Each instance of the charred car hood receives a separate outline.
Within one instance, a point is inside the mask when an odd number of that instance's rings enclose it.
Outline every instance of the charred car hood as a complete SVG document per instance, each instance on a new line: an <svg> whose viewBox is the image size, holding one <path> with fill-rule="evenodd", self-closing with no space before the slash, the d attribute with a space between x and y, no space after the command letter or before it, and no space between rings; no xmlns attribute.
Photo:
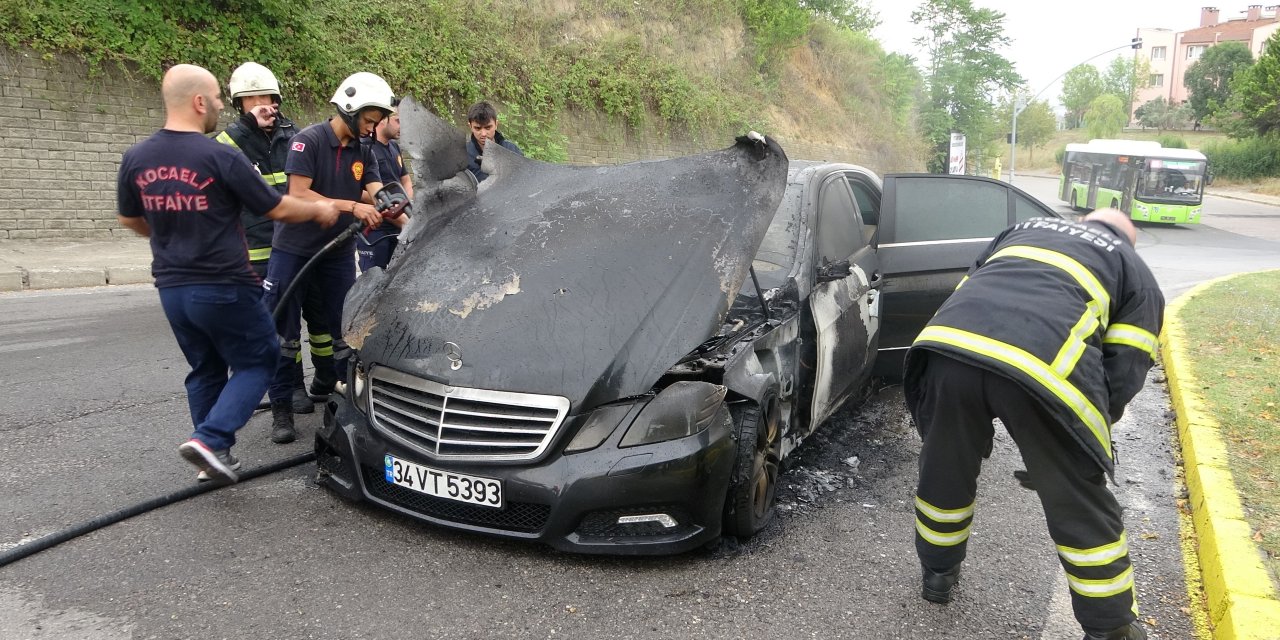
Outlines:
<svg viewBox="0 0 1280 640"><path fill-rule="evenodd" d="M786 156L772 140L743 138L727 150L684 158L601 167L571 167L528 160L492 144L485 150L484 165L492 174L478 189L461 174L450 180L431 179L439 170L417 170L415 218L402 235L402 247L385 272L376 268L362 275L349 293L344 311L344 335L363 363L382 365L449 385L565 396L577 412L612 400L644 393L681 357L714 334L741 285L786 186ZM425 115L411 104L400 106L405 134ZM420 157L411 144L406 144L413 159Z"/></svg>

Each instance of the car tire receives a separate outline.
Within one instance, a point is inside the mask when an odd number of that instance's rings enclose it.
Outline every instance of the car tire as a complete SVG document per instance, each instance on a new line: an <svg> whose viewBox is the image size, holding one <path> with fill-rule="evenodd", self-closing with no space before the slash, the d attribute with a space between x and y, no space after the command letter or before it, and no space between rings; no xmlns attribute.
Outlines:
<svg viewBox="0 0 1280 640"><path fill-rule="evenodd" d="M780 470L781 428L777 402L767 398L763 411L761 405L751 402L745 403L740 411L734 412L735 427L738 437L738 446L725 505L723 521L723 534L748 539L766 527L775 513L778 475Z"/></svg>

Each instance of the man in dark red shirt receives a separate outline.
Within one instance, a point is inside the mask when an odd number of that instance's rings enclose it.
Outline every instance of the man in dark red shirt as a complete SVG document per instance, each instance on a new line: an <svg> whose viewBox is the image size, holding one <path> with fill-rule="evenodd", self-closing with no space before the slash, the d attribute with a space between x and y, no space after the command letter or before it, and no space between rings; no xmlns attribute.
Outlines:
<svg viewBox="0 0 1280 640"><path fill-rule="evenodd" d="M204 136L214 130L223 107L218 84L211 72L193 65L176 65L165 74L162 85L167 121L162 129L124 154L118 176L118 219L126 227L149 238L153 254L152 271L164 310L178 344L192 369L185 380L194 433L189 441L179 446L180 455L200 469L202 478L235 482L240 463L230 452L237 431L247 422L272 377L280 348L262 297L264 292L250 262L240 215L242 209L281 222L330 227L338 220L338 206L331 200L282 196L269 187L241 153Z"/></svg>

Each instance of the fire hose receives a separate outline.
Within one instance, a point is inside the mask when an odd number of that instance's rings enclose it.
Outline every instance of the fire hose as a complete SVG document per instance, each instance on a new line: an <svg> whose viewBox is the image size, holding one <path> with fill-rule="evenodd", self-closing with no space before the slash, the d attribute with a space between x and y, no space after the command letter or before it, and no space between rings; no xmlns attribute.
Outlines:
<svg viewBox="0 0 1280 640"><path fill-rule="evenodd" d="M186 487L170 493L119 509L0 552L0 568L67 541L138 515L227 486L227 483L209 482ZM307 261L281 296L272 314L273 321L277 318L299 283L319 258L341 245L365 226L358 221L351 224ZM384 218L396 218L410 208L409 200L397 183L390 191L386 188L376 194L375 201ZM316 452L312 451L251 469L239 474L242 482L314 461Z"/></svg>

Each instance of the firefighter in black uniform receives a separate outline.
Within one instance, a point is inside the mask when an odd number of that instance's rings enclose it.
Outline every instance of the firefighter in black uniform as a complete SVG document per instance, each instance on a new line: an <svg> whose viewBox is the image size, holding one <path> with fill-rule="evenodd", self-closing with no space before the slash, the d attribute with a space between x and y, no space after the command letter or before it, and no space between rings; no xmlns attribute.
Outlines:
<svg viewBox="0 0 1280 640"><path fill-rule="evenodd" d="M1079 222L1042 218L1020 222L997 236L907 352L904 393L923 440L915 505L916 550L923 566L923 598L945 604L951 600L973 521L977 481L982 459L991 453L994 418L1000 418L1021 451L1030 483L1040 496L1050 533L1069 582L1074 613L1089 640L1146 638L1138 622L1133 574L1119 505L1105 484L1116 460L1110 429L1142 386L1155 357L1165 301L1152 273L1135 252L1136 229L1125 214L1110 208L1092 213Z"/></svg>
<svg viewBox="0 0 1280 640"><path fill-rule="evenodd" d="M259 171L266 182L282 195L287 193L287 177L284 171L291 140L298 131L293 122L279 111L282 99L278 81L269 68L254 62L246 62L234 70L229 81L229 95L241 117L216 136L215 140L239 149ZM327 395L334 387L333 364L333 339L323 320L321 292L312 287L308 289L303 305L303 316L307 324L312 362L316 372L311 386L313 395ZM270 256L274 225L272 221L243 211L241 217L249 252L250 263L260 279L265 279ZM305 389L300 344L289 344L281 347L295 358L292 411L296 413L313 413L314 406ZM286 441L288 433L273 433L273 441Z"/></svg>

